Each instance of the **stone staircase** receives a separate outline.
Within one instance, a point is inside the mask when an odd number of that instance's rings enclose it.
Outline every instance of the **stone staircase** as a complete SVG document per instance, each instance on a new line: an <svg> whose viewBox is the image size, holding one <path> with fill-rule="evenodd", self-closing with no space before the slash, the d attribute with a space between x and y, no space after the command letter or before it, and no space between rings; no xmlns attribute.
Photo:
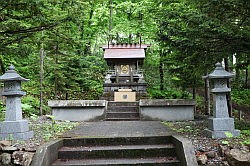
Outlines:
<svg viewBox="0 0 250 166"><path fill-rule="evenodd" d="M62 147L58 151L58 159L52 163L52 166L64 166L69 165L73 166L94 165L150 165L179 166L183 165L180 161L177 156L176 148L172 142L172 136L149 136L147 137L127 137L105 138L82 138L64 139Z"/></svg>
<svg viewBox="0 0 250 166"><path fill-rule="evenodd" d="M109 101L107 105L107 108L105 118L106 121L131 121L140 120L139 106L139 102L121 102Z"/></svg>

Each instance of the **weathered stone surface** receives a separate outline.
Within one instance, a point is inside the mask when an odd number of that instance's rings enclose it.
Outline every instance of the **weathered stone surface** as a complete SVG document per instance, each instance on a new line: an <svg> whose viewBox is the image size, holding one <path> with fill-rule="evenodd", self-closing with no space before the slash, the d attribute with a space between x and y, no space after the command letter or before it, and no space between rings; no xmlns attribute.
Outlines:
<svg viewBox="0 0 250 166"><path fill-rule="evenodd" d="M230 165L231 166L246 166L250 165L250 153L246 151L238 149L231 149L229 153L226 153L226 158L228 162Z"/></svg>
<svg viewBox="0 0 250 166"><path fill-rule="evenodd" d="M230 150L228 146L220 145L219 144L219 149L218 147L220 155L223 156L226 154L224 153L228 153Z"/></svg>
<svg viewBox="0 0 250 166"><path fill-rule="evenodd" d="M2 150L2 151L6 152L10 152L11 153L18 150L18 148L11 146L5 146L7 147L3 147Z"/></svg>
<svg viewBox="0 0 250 166"><path fill-rule="evenodd" d="M5 121L1 123L0 122L1 126L1 129L2 133L11 133L9 134L16 133L20 133L29 131L28 121L26 120L20 120L16 121Z"/></svg>
<svg viewBox="0 0 250 166"><path fill-rule="evenodd" d="M153 99L155 100L149 99L141 99L139 104L141 105L139 106L171 106L175 105L180 106L195 105L195 100L178 99Z"/></svg>
<svg viewBox="0 0 250 166"><path fill-rule="evenodd" d="M205 132L208 137L215 138L227 138L227 137L226 133L228 132L232 134L234 138L235 137L239 135L240 135L240 131L238 130L213 130L205 129Z"/></svg>
<svg viewBox="0 0 250 166"><path fill-rule="evenodd" d="M2 147L9 146L11 146L11 141L7 140L3 140L1 141L0 142L0 149L1 151Z"/></svg>
<svg viewBox="0 0 250 166"><path fill-rule="evenodd" d="M140 106L141 119L144 120L153 120L170 121L181 121L190 120L194 120L194 106L180 106L177 105L173 106L144 106Z"/></svg>
<svg viewBox="0 0 250 166"><path fill-rule="evenodd" d="M141 99L139 103L140 107L141 119L144 120L155 120L172 121L194 120L194 113L195 101L193 100L173 99L146 99Z"/></svg>
<svg viewBox="0 0 250 166"><path fill-rule="evenodd" d="M17 151L12 154L12 158L14 159L14 164L18 164L24 166L29 166L31 164L34 154L35 153L21 151Z"/></svg>
<svg viewBox="0 0 250 166"><path fill-rule="evenodd" d="M206 156L209 158L216 158L218 156L216 152L214 151L208 151L210 152L206 152Z"/></svg>
<svg viewBox="0 0 250 166"><path fill-rule="evenodd" d="M0 156L1 161L3 165L10 165L11 163L11 154L7 153L2 153ZM1 163L0 162L0 164L1 164Z"/></svg>
<svg viewBox="0 0 250 166"><path fill-rule="evenodd" d="M21 101L21 100L20 96L16 96L16 95L13 91L12 93L14 94L7 96L6 102L6 106L5 121L17 121L22 119ZM5 95L4 93L3 95Z"/></svg>
<svg viewBox="0 0 250 166"><path fill-rule="evenodd" d="M206 164L208 159L205 153L197 156L197 161L199 165L205 165Z"/></svg>
<svg viewBox="0 0 250 166"><path fill-rule="evenodd" d="M1 133L0 136L1 139L8 139L10 136L11 134L11 139L12 138L15 140L27 140L33 137L34 134L33 131L29 131L25 132L17 133L12 133L8 134L10 133Z"/></svg>
<svg viewBox="0 0 250 166"><path fill-rule="evenodd" d="M103 119L102 116L104 116L105 107L101 108L102 107L90 107L74 108L64 107L66 108L60 107L62 108L53 108L52 110L52 114L55 118L55 120L61 120L78 121L94 121L99 119Z"/></svg>
<svg viewBox="0 0 250 166"><path fill-rule="evenodd" d="M234 125L234 119L232 118L209 118L208 121L208 128L212 130L227 130L229 131L235 128Z"/></svg>
<svg viewBox="0 0 250 166"><path fill-rule="evenodd" d="M106 105L106 101L104 100L51 100L49 101L48 102L48 106L57 108L60 107L105 107Z"/></svg>

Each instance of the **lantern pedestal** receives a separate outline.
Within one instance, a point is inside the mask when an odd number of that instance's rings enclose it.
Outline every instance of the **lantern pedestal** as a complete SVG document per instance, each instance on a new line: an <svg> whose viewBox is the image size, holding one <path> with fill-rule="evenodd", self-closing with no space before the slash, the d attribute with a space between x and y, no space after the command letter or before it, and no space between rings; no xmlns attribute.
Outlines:
<svg viewBox="0 0 250 166"><path fill-rule="evenodd" d="M227 133L230 132L233 136L234 137L238 136L240 133L240 131L239 130L235 130L234 121L234 119L232 118L209 118L208 121L208 129L205 130L205 131L209 137L214 138L228 138Z"/></svg>
<svg viewBox="0 0 250 166"><path fill-rule="evenodd" d="M0 134L0 138L3 140L7 139L22 140L26 140L33 137L33 131L29 131L28 121L26 120L21 120L17 121L5 121L0 123L0 129L1 133Z"/></svg>

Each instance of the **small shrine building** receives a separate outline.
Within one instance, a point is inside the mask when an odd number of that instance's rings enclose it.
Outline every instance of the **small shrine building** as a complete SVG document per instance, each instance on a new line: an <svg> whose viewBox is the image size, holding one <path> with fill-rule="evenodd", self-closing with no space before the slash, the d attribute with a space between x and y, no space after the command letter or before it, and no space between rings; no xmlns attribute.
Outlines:
<svg viewBox="0 0 250 166"><path fill-rule="evenodd" d="M111 101L135 101L140 99L141 97L146 95L146 85L143 74L142 68L143 62L145 58L145 54L146 50L150 45L146 44L129 44L113 44L102 46L104 53L104 58L106 61L109 68L105 77L104 86L104 92L102 98Z"/></svg>

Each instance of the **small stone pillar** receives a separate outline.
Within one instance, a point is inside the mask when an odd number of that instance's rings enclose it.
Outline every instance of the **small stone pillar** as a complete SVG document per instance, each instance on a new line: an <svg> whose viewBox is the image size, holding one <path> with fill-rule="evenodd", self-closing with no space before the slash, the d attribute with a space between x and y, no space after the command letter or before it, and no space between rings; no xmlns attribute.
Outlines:
<svg viewBox="0 0 250 166"><path fill-rule="evenodd" d="M4 90L2 94L2 95L6 97L6 106L5 121L1 122L0 125L0 140L8 139L21 140L26 140L33 137L33 132L28 130L30 129L29 128L28 121L22 119L21 98L22 96L26 94L25 92L21 91L21 82L24 81L28 81L28 79L26 79L20 76L15 70L14 66L12 64L7 72L1 76L0 77L0 81L4 81Z"/></svg>
<svg viewBox="0 0 250 166"><path fill-rule="evenodd" d="M214 66L216 67L214 71L207 76L205 77L212 80L214 85L212 90L211 88L211 93L213 93L213 103L214 101L213 117L208 119L208 129L206 129L206 133L207 133L209 137L216 138L227 138L226 132L230 132L234 137L239 135L241 131L235 129L234 123L234 119L229 117L228 110L226 95L228 93L230 93L231 89L227 87L227 79L233 78L234 74L228 72L223 68L221 63L218 63Z"/></svg>

